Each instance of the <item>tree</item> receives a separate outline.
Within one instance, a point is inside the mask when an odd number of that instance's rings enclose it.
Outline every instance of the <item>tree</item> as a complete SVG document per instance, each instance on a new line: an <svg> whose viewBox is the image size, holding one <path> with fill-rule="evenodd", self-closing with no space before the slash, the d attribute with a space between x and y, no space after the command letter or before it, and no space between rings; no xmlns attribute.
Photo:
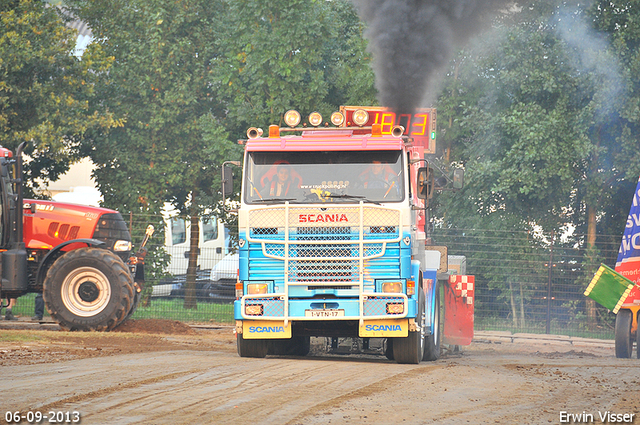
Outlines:
<svg viewBox="0 0 640 425"><path fill-rule="evenodd" d="M620 61L599 35L589 30L583 10L552 8L539 15L525 14L514 24L502 24L495 30L493 38L471 54L466 50L456 60L464 64L457 81L451 72L449 87L439 101L445 106L439 110L440 119L452 117L452 129L447 128L444 139L454 147L453 160L464 162L468 169L467 189L473 193L472 199L482 199L481 209L487 214L499 210L505 210L543 227L547 231L558 230L568 222L586 231L587 217L600 214L584 214L592 206L602 214L610 206L621 182L638 180L638 157L630 153L637 150L637 139L631 136L634 129L623 117L628 114L625 80L630 79L626 71L614 76L610 73ZM589 51L577 44L578 37L592 44Z"/></svg>
<svg viewBox="0 0 640 425"><path fill-rule="evenodd" d="M519 218L518 227L523 229L541 226L546 232L559 231L568 226L588 235L583 242L589 254L584 262L586 275L590 275L589 265L598 264L597 225L604 218L610 227L612 217L625 219L626 214L620 213L619 196L628 196L630 185L635 185L639 170L637 123L637 70L633 67L637 29L624 6L616 6L610 2L599 2L587 13L583 8L562 2L542 2L524 8L522 12L496 25L491 39L486 39L480 49L461 53L456 63L465 65L449 75L449 87L440 99L445 108L440 110L440 118L453 115L451 134L461 139L444 138L452 145L452 160L466 164L468 185L464 194L456 199L441 200L459 215L447 214L447 221L461 223L470 218L464 211L487 218L482 223L496 223L488 217L502 214ZM595 31L594 27L611 31L611 37ZM590 318L595 321L595 309L589 309Z"/></svg>
<svg viewBox="0 0 640 425"><path fill-rule="evenodd" d="M229 141L220 120L224 115L224 106L217 98L217 83L212 76L219 57L217 46L225 8L222 2L204 2L193 0L169 1L149 1L69 0L74 14L89 24L97 40L88 47L88 52L103 51L114 59L108 73L100 74L99 101L94 107L107 107L125 121L124 127L108 132L94 132L92 142L85 145L85 151L97 166L95 177L107 205L126 211L149 213L159 216L165 202L169 202L191 220L193 233L187 277L185 308L196 308L195 284L198 244L198 218L213 209L220 200L218 194L220 166L224 160L239 158L237 146Z"/></svg>
<svg viewBox="0 0 640 425"><path fill-rule="evenodd" d="M267 2L256 0L228 0L227 4L226 29L219 41L219 50L224 53L219 60L216 77L220 82L220 92L228 106L228 113L225 120L227 128L234 134L243 135L247 128L280 123L287 109L297 109L304 115L318 110L326 118L345 102L360 104L370 104L376 100L369 55L365 51L366 43L362 36L363 27L351 3L344 0L328 1L316 0L283 0Z"/></svg>
<svg viewBox="0 0 640 425"><path fill-rule="evenodd" d="M339 106L333 102L358 99L353 81L368 92L364 97L371 98L373 84L361 35L362 28L352 7L346 0L331 2L319 1L283 0L267 3L255 0L201 2L196 0L162 1L140 0L134 1L68 0L71 11L90 26L96 39L86 52L103 52L114 59L109 72L100 74L99 99L91 106L112 110L124 123L123 127L108 131L94 131L83 150L97 165L95 177L107 205L126 211L158 214L166 201L190 218L193 235L197 236L197 217L220 209L219 188L219 167L224 160L240 159L240 149L228 139L242 138L248 127L278 123L286 110L293 107L307 113L318 109L326 116ZM184 306L194 307L195 266L198 240L193 237ZM343 61L356 65L354 75ZM331 51L340 46L339 56ZM335 40L339 33L347 38Z"/></svg>
<svg viewBox="0 0 640 425"><path fill-rule="evenodd" d="M105 129L118 124L106 109L98 113L91 110L88 103L94 96L95 70L100 71L109 67L109 60L96 54L91 64L79 60L74 54L76 32L65 26L65 18L57 7L48 7L44 1L34 0L1 0L0 5L0 145L14 150L21 142L29 142L25 151L30 159L25 167L25 181L28 194L33 195L40 183L44 186L68 170L70 164L81 158L80 145L84 134L96 128Z"/></svg>

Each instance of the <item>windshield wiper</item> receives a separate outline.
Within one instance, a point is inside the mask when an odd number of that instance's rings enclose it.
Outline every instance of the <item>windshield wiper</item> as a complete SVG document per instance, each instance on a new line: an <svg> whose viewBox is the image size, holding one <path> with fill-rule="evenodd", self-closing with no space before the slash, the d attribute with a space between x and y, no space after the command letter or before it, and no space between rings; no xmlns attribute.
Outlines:
<svg viewBox="0 0 640 425"><path fill-rule="evenodd" d="M340 198L357 199L365 201L363 202L372 203L377 205L381 204L377 201L375 201L368 199L364 196L360 195L340 194L329 194L325 196L327 197L334 198Z"/></svg>
<svg viewBox="0 0 640 425"><path fill-rule="evenodd" d="M281 201L279 202L294 201L298 199L296 198L258 198L260 199L255 199L251 202L270 202Z"/></svg>

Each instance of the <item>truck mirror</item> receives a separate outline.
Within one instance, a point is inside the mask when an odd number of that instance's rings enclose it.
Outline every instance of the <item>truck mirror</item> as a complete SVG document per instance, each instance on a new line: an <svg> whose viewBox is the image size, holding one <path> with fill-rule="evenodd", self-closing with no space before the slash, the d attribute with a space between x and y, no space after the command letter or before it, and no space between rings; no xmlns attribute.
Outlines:
<svg viewBox="0 0 640 425"><path fill-rule="evenodd" d="M233 173L231 167L223 163L222 172L222 198L225 199L232 194L233 190Z"/></svg>
<svg viewBox="0 0 640 425"><path fill-rule="evenodd" d="M417 184L417 195L419 199L427 199L429 195L430 189L430 183L431 175L430 170L426 167L422 167L418 169Z"/></svg>
<svg viewBox="0 0 640 425"><path fill-rule="evenodd" d="M464 185L464 170L458 168L453 171L453 189L462 189Z"/></svg>

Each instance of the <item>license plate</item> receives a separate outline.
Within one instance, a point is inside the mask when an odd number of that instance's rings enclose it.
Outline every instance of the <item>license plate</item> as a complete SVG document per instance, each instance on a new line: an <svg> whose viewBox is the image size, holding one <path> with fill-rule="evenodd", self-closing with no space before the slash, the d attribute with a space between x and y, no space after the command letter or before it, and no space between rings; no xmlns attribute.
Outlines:
<svg viewBox="0 0 640 425"><path fill-rule="evenodd" d="M343 317L345 314L343 309L314 309L310 310L305 310L305 317L313 317L326 318Z"/></svg>

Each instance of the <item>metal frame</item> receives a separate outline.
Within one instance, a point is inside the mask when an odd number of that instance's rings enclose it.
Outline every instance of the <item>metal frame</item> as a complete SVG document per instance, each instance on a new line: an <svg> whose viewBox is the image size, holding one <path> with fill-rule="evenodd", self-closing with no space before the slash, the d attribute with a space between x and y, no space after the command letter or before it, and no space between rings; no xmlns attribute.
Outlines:
<svg viewBox="0 0 640 425"><path fill-rule="evenodd" d="M358 282L359 316L345 316L330 318L330 320L358 320L361 328L364 324L364 320L396 319L406 318L408 311L408 295L401 293L365 292L364 287L365 260L383 257L389 243L399 243L403 240L402 208L394 208L370 205L366 205L367 209L393 210L398 212L398 236L393 239L369 239L365 241L364 234L365 222L364 224L365 204L361 200L358 206L359 212L359 239L334 241L328 240L304 241L304 245L324 245L328 243L350 245L358 245ZM248 217L247 230L247 242L261 244L263 255L266 257L284 261L284 293L245 295L241 298L241 314L243 319L284 321L286 327L290 320L308 321L313 320L327 320L327 317L289 317L289 286L308 286L309 282L289 282L289 275L289 247L292 243L290 239L290 204L287 200L284 204L284 240L270 239L266 240L261 238L252 237L250 233L251 225ZM370 297L401 298L404 305L404 313L395 315L386 315L364 316L364 303ZM245 301L249 299L258 299L265 298L279 299L284 302L284 316L253 316L245 314ZM266 244L282 244L284 248L284 257L267 253ZM381 252L373 255L364 256L365 244L382 244ZM314 257L313 261L349 260L353 261L357 257ZM344 282L327 281L323 282L313 282L317 286L324 286L343 285ZM352 204L332 206L323 205L319 207L327 209L354 208ZM259 208L253 210L283 209L282 205ZM317 209L317 206L306 205L301 208ZM377 223L367 223L368 227ZM292 244L300 244L297 240ZM295 208L300 208L297 204Z"/></svg>

